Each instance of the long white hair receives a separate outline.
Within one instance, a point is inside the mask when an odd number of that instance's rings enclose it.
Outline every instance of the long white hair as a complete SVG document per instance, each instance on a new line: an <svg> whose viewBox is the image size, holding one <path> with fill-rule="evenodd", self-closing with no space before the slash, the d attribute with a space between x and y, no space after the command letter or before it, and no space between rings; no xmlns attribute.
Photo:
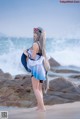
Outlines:
<svg viewBox="0 0 80 119"><path fill-rule="evenodd" d="M46 54L46 34L44 30L40 27L38 27L38 31L34 32L37 34L37 38L36 41L33 42L35 42L39 41L40 45L40 47L42 54L45 58L47 57Z"/></svg>
<svg viewBox="0 0 80 119"><path fill-rule="evenodd" d="M41 27L36 28L39 30L35 30L35 32L37 34L37 38L36 41L34 40L34 42L36 42L39 41L40 44L40 49L43 56L45 57L45 59L47 59L47 55L46 55L46 32ZM48 74L46 74L46 79L47 79L46 82L44 84L45 89L44 90L45 94L49 88L49 80L48 80ZM48 63L50 67L50 65L48 60ZM46 83L46 84L45 84Z"/></svg>

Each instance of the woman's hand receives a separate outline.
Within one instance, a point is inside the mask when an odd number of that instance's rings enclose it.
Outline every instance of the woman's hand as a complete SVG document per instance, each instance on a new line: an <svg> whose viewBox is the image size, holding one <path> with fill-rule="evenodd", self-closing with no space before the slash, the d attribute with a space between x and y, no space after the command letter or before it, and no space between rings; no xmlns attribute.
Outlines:
<svg viewBox="0 0 80 119"><path fill-rule="evenodd" d="M23 52L28 58L28 54L27 50L24 50Z"/></svg>

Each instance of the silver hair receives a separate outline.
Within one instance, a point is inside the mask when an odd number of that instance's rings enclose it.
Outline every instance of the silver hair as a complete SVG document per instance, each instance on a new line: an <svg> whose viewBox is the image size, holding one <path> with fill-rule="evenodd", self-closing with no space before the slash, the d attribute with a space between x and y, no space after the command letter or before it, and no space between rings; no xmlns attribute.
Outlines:
<svg viewBox="0 0 80 119"><path fill-rule="evenodd" d="M42 54L45 58L46 59L47 59L46 52L46 36L45 32L42 28L38 27L39 31L40 29L41 31L40 33L38 30L34 32L36 33L38 37L37 37L36 41L34 39L34 42L40 41L39 42L40 46L40 49ZM44 83L44 93L48 93L47 92L49 88L49 85L48 74L46 74L46 81ZM47 65L50 66L50 65L51 64ZM49 64L49 61L48 62Z"/></svg>
<svg viewBox="0 0 80 119"><path fill-rule="evenodd" d="M40 48L42 52L42 55L46 58L46 36L45 35L46 35L45 32L41 27L38 27L38 28L40 31L38 31L36 33L38 37L37 37L36 41L33 42L36 42L39 41L40 44ZM40 32L41 31L41 32Z"/></svg>

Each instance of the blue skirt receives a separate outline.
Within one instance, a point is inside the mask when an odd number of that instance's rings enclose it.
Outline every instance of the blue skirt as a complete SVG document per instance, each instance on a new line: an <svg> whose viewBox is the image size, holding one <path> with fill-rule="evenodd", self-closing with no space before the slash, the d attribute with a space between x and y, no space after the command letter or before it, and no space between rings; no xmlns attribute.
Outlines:
<svg viewBox="0 0 80 119"><path fill-rule="evenodd" d="M44 68L43 65L39 64L38 64L34 66L31 66L31 74L38 80L46 80L45 76L45 72L46 73Z"/></svg>
<svg viewBox="0 0 80 119"><path fill-rule="evenodd" d="M21 62L25 69L29 72L31 72L32 76L38 80L44 80L42 81L46 80L46 73L45 69L43 65L43 60L41 60L41 63L37 63L37 64L35 63L37 62L29 59L28 63L26 60L27 56L25 56L24 52L21 57ZM31 63L32 61L32 64L36 64L35 65L31 65ZM30 64L29 62L30 60ZM38 61L38 60L37 59L37 61Z"/></svg>

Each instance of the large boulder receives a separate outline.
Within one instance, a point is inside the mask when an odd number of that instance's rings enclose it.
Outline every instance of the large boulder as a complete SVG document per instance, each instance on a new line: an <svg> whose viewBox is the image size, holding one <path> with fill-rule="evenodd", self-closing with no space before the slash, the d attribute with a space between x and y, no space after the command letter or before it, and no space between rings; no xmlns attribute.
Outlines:
<svg viewBox="0 0 80 119"><path fill-rule="evenodd" d="M0 68L0 81L3 80L1 81L6 80L13 80L13 78L11 74L7 72L8 73L4 73Z"/></svg>
<svg viewBox="0 0 80 119"><path fill-rule="evenodd" d="M12 81L12 77L10 74L11 78L11 81L9 76L8 78L7 75L5 79L4 76L5 78L5 73L2 73L0 79L1 77L0 84L0 105L9 106L20 106L20 107L24 106L28 107L36 105L36 100L32 89L31 76L27 75L16 75Z"/></svg>
<svg viewBox="0 0 80 119"><path fill-rule="evenodd" d="M49 60L50 65L51 67L60 66L60 65L55 59L51 57Z"/></svg>
<svg viewBox="0 0 80 119"><path fill-rule="evenodd" d="M48 94L44 96L45 104L53 104L62 103L66 103L76 101L80 101L80 88L72 83L72 82L63 78L56 78L58 79L51 80L49 83L49 89L47 93Z"/></svg>
<svg viewBox="0 0 80 119"><path fill-rule="evenodd" d="M55 79L50 81L49 84L50 90L62 92L69 92L67 93L72 92L76 92L77 90L76 89L76 85L74 86L72 82L68 79L61 78L57 78Z"/></svg>

